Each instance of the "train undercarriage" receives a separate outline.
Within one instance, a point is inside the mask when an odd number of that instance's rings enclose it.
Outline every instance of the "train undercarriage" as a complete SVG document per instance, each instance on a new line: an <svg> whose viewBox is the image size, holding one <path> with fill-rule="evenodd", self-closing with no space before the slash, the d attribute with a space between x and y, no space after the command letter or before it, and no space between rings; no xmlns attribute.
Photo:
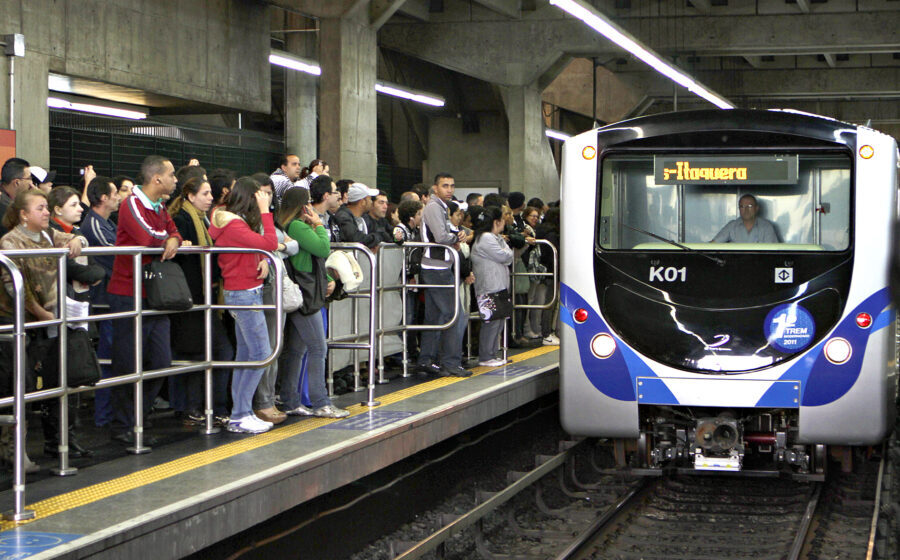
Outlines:
<svg viewBox="0 0 900 560"><path fill-rule="evenodd" d="M733 472L779 474L804 478L824 476L826 461L826 446L822 444L802 444L797 442L797 410L686 408L654 406L641 408L641 436L636 440L616 440L616 462L644 474L653 474L674 470L681 472Z"/></svg>

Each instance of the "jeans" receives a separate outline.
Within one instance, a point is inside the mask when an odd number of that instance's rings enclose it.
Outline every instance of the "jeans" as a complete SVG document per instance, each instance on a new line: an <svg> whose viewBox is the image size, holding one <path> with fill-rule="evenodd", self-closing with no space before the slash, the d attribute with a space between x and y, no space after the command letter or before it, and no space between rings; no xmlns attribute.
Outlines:
<svg viewBox="0 0 900 560"><path fill-rule="evenodd" d="M315 409L331 404L327 392L325 378L325 360L327 352L327 344L322 315L318 312L308 316L295 312L288 315L289 326L286 330L287 344L285 349L286 357L285 367L281 379L281 399L288 411L301 405L301 395L298 389L303 355L308 352L307 366L308 370L308 385L310 406Z"/></svg>
<svg viewBox="0 0 900 560"><path fill-rule="evenodd" d="M262 410L271 408L275 406L275 387L279 369L279 364L280 360L276 360L266 368L254 394L253 401L253 408L256 410ZM276 339L277 317L275 310L265 310L265 316L267 327L267 333L269 340L270 348L274 348ZM263 300L265 304L274 304L274 299L272 292L271 284L267 284L263 292Z"/></svg>
<svg viewBox="0 0 900 560"><path fill-rule="evenodd" d="M446 368L461 366L462 342L467 322L466 314L459 299L455 300L452 285L455 278L451 269L422 269L420 273L421 283L427 285L448 285L450 288L425 288L425 325L442 325L451 319L455 307L459 309L458 321L447 329L440 331L429 330L422 332L420 353L418 360L418 365L427 365L437 363Z"/></svg>
<svg viewBox="0 0 900 560"><path fill-rule="evenodd" d="M237 342L236 361L257 361L265 359L271 352L264 310L259 309L234 309L229 311L235 322L235 333ZM231 390L233 403L231 415L231 419L237 421L253 413L252 400L265 368L236 368L233 373ZM241 305L262 306L262 286L248 290L224 291L224 297L226 305Z"/></svg>
<svg viewBox="0 0 900 560"><path fill-rule="evenodd" d="M142 367L144 371L171 367L170 324L169 317L164 316L145 316L142 320ZM134 318L112 320L111 370L115 376L135 373ZM134 423L134 389L132 385L121 385L112 388L112 406L113 414L110 424L112 430L119 433L128 431ZM164 378L143 381L143 410L146 415L162 386ZM134 307L134 297L108 294L111 312L133 311Z"/></svg>
<svg viewBox="0 0 900 560"><path fill-rule="evenodd" d="M499 320L487 321L482 323L479 335L479 361L482 362L495 359L499 347L498 343L500 335L504 325L506 324L506 320Z"/></svg>

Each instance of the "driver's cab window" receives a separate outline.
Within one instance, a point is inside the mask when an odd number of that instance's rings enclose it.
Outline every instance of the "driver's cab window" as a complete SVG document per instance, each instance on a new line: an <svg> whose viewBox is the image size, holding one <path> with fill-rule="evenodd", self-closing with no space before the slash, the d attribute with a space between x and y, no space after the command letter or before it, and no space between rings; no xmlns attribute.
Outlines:
<svg viewBox="0 0 900 560"><path fill-rule="evenodd" d="M792 168L788 171L763 169L762 179L749 184L732 181L727 184L704 184L703 179L678 181L660 174L660 164L673 168L671 158L654 160L654 156L607 156L602 163L602 189L598 241L604 249L679 249L664 242L669 240L703 250L785 250L830 251L844 250L849 246L850 202L850 165L848 157L841 155L760 156L749 164L768 163L766 158L789 159ZM735 163L726 156L707 156L702 157L702 174L712 178L737 176ZM774 183L765 183L767 172ZM696 179L697 169L690 169Z"/></svg>

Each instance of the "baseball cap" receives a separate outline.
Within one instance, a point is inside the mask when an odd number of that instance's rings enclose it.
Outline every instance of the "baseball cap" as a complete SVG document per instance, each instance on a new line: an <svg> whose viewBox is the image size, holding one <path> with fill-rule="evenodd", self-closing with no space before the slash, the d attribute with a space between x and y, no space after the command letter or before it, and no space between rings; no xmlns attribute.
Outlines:
<svg viewBox="0 0 900 560"><path fill-rule="evenodd" d="M348 201L352 203L363 199L364 198L378 195L380 190L371 188L361 183L352 183L348 190Z"/></svg>
<svg viewBox="0 0 900 560"><path fill-rule="evenodd" d="M47 171L40 167L36 166L30 166L31 173L35 179L35 183L39 184L47 182L53 182L56 176L56 171L54 170Z"/></svg>

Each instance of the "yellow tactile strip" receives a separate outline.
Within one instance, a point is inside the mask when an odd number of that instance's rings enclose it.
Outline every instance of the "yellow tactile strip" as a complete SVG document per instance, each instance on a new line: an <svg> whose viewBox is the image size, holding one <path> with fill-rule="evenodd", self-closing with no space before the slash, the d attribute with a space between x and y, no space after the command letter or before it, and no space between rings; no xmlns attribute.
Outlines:
<svg viewBox="0 0 900 560"><path fill-rule="evenodd" d="M337 421L337 419L310 418L303 421L284 426L267 432L190 455L114 479L69 492L25 506L35 512L35 517L28 521L18 523L10 521L0 521L0 530L8 530L20 525L41 519L140 487L274 443ZM446 377L437 379L379 397L380 406L392 404L429 391L466 380L464 378ZM510 358L514 362L519 362L557 350L556 345L532 349ZM357 403L347 408L353 417L373 409ZM474 377L498 368L480 367L473 369Z"/></svg>

